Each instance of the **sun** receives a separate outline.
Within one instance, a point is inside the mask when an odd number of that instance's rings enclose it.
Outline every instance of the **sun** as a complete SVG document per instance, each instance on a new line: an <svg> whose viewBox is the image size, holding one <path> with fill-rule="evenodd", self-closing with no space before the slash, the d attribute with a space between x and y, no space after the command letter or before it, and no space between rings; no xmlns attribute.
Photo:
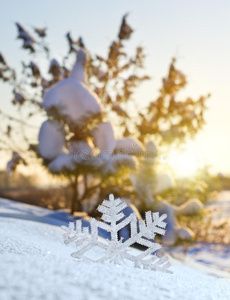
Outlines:
<svg viewBox="0 0 230 300"><path fill-rule="evenodd" d="M198 169L202 166L202 161L198 154L194 151L193 147L186 147L185 149L180 151L178 150L174 150L169 154L168 159L168 163L178 177L189 177L195 174Z"/></svg>

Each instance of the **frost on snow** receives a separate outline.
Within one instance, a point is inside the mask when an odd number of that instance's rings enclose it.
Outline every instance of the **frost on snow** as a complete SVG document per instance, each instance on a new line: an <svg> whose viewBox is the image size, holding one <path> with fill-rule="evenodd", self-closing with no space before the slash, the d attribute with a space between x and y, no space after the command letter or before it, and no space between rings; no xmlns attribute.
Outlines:
<svg viewBox="0 0 230 300"><path fill-rule="evenodd" d="M171 265L166 255L160 258L156 255L156 251L160 249L161 245L153 241L156 234L164 235L166 224L164 221L167 217L166 213L159 217L159 213L153 213L150 211L146 212L145 221L139 220L134 212L125 218L123 211L128 205L119 198L117 199L111 194L108 200L104 200L102 204L98 206L98 211L102 213L101 221L91 218L90 222L91 230L91 235L89 231L89 227L82 227L82 220L78 220L75 222L70 222L69 227L63 226L65 244L75 242L77 247L77 251L72 253L72 257L88 261L104 262L109 261L118 264L125 260L133 262L135 267L147 269L156 270L172 273L172 271L168 270ZM104 249L103 256L96 260L92 260L86 253L91 251L94 247ZM125 241L122 239L118 239L118 232L129 224L130 227L130 237ZM140 244L146 247L146 250L140 252L136 255L131 251L129 247L136 243ZM111 237L111 240L103 240L98 234L98 229L100 228L110 233Z"/></svg>

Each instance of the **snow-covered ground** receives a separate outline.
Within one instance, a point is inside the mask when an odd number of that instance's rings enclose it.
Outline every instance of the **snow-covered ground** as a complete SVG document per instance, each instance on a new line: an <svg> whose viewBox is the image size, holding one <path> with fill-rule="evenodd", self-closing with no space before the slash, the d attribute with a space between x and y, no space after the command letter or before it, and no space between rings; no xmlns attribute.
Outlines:
<svg viewBox="0 0 230 300"><path fill-rule="evenodd" d="M212 208L213 210L213 218L214 220L223 221L230 218L230 191L225 190L225 191L220 192L217 196L206 204L206 207Z"/></svg>
<svg viewBox="0 0 230 300"><path fill-rule="evenodd" d="M195 244L191 244L185 251L183 246L174 247L168 250L174 257L184 261L188 264L194 262L198 262L204 266L208 266L215 269L222 270L230 273L230 244L209 243L202 243L200 242ZM227 225L225 229L226 235L226 239L229 240L230 228L230 191L221 191L215 198L205 204L205 208L210 210L213 223L219 226L222 224L226 223ZM229 297L230 300L230 294Z"/></svg>
<svg viewBox="0 0 230 300"><path fill-rule="evenodd" d="M75 249L73 245L65 246L63 242L62 231L59 227L30 221L8 218L0 218L0 264L1 268L0 297L1 300L48 299L76 299L80 300L109 299L202 299L229 299L230 293L230 279L217 277L213 274L208 274L197 269L190 267L183 263L173 260L173 265L172 269L175 274L169 274L139 269L126 265L119 266L109 263L104 264L76 261L70 255Z"/></svg>
<svg viewBox="0 0 230 300"><path fill-rule="evenodd" d="M74 245L65 245L63 241L63 232L60 227L29 220L25 220L9 217L0 217L0 296L0 300L22 300L31 299L54 300L70 299L87 300L128 299L132 300L151 299L216 299L226 300L230 299L230 276L226 273L222 273L210 268L204 269L197 264L188 261L182 262L171 259L173 274L162 273L148 270L136 269L128 263L120 266L109 263L102 264L75 260L69 255L75 250ZM5 213L10 211L5 206ZM42 214L42 210L37 215Z"/></svg>
<svg viewBox="0 0 230 300"><path fill-rule="evenodd" d="M192 264L197 261L200 265L212 268L214 269L213 272L217 272L214 270L222 270L229 273L230 278L230 245L226 245L210 243L202 243L200 242L195 244L190 245L185 251L183 246L177 246L167 250L172 256L180 260L185 262L187 264Z"/></svg>

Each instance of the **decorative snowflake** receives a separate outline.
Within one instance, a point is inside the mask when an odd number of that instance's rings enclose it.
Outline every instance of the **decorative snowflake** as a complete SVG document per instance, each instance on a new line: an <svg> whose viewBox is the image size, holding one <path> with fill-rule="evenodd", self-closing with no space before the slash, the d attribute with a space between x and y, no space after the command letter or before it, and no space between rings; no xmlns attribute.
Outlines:
<svg viewBox="0 0 230 300"><path fill-rule="evenodd" d="M145 220L139 220L134 212L125 218L123 211L128 205L119 198L117 199L111 194L108 200L104 200L102 204L98 206L98 211L102 213L101 221L91 218L90 222L91 232L90 234L89 227L82 227L82 220L78 220L75 222L70 222L69 227L63 226L65 245L75 241L78 250L72 254L72 257L88 261L100 262L111 261L117 264L121 264L122 261L127 260L132 261L135 267L142 267L145 269L158 270L170 273L173 272L167 269L171 266L167 256L164 256L160 258L156 255L156 251L160 249L161 245L154 242L155 234L165 235L166 224L164 221L167 217L166 213L159 217L159 213L146 212L145 216ZM87 256L87 252L96 247L98 247L104 250L104 255L96 260ZM130 238L124 241L122 238L118 240L118 232L129 224L130 227ZM140 244L146 247L146 250L140 252L138 251L130 251L129 247L136 243ZM103 239L98 234L98 230L99 228L103 229L110 233L112 239Z"/></svg>

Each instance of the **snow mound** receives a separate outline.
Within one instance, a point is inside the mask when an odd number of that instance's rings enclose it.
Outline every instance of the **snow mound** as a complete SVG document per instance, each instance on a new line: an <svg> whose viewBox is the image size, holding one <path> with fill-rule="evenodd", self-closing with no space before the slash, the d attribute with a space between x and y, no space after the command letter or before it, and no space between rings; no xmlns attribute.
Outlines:
<svg viewBox="0 0 230 300"><path fill-rule="evenodd" d="M130 137L124 137L126 138L118 139L117 138L116 143L115 150L116 152L123 153L131 155L139 155L143 153L144 152L143 147L143 145L138 141Z"/></svg>
<svg viewBox="0 0 230 300"><path fill-rule="evenodd" d="M78 53L77 60L69 78L61 80L47 91L44 96L43 103L44 108L47 112L51 114L56 113L60 116L67 122L70 127L74 127L85 124L88 120L88 119L101 113L102 109L99 98L94 92L89 89L87 82L87 78L85 70L85 65L87 58L86 54L82 49Z"/></svg>
<svg viewBox="0 0 230 300"><path fill-rule="evenodd" d="M46 120L42 125L40 129L39 136L39 149L41 156L45 159L51 160L60 154L64 151L65 143L65 135L64 128L62 124L56 121Z"/></svg>
<svg viewBox="0 0 230 300"><path fill-rule="evenodd" d="M202 202L198 199L194 198L187 201L187 202L179 206L174 208L176 214L190 215L194 215L198 213L204 206Z"/></svg>
<svg viewBox="0 0 230 300"><path fill-rule="evenodd" d="M110 122L105 122L103 123L99 123L92 131L92 137L93 135L95 145L100 149L102 156L109 156L113 153L116 143L114 135L114 133L112 125Z"/></svg>

